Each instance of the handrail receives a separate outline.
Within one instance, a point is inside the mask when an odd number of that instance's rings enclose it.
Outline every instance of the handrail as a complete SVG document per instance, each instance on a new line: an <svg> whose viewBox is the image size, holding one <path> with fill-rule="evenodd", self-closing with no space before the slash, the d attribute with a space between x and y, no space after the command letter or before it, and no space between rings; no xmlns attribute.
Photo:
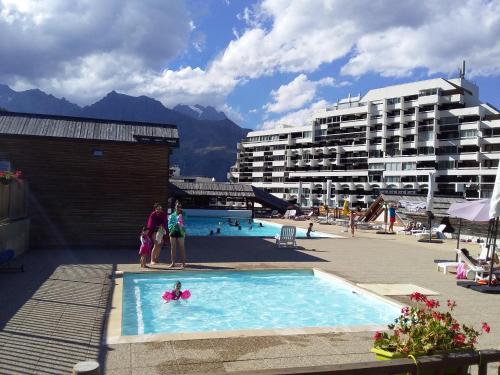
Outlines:
<svg viewBox="0 0 500 375"><path fill-rule="evenodd" d="M437 355L418 357L414 360L409 358L389 360L339 364L305 367L243 371L232 372L233 374L242 375L258 374L263 375L293 374L312 375L374 375L406 373L414 374L423 373L430 373L441 374L444 367L456 370L456 374L465 374L468 366L474 365L478 366L478 375L487 375L487 363L500 362L500 350L487 349L478 351L461 353L449 353L442 355Z"/></svg>

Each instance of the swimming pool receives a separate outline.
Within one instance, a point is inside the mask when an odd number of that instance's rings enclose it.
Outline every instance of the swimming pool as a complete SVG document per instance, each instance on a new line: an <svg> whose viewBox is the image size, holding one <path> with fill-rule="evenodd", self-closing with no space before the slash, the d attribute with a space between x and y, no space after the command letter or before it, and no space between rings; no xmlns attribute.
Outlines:
<svg viewBox="0 0 500 375"><path fill-rule="evenodd" d="M232 225L230 225L228 218L205 217L193 216L187 216L185 220L186 229L189 236L208 236L212 230L214 236L240 236L263 237L273 237L280 234L281 228L280 224L259 220L250 221L247 219L238 219L241 229L234 225L236 219L232 219ZM330 237L340 237L319 232L312 232L311 237L315 238ZM306 238L306 230L301 228L297 228L296 238ZM220 233L217 233L217 228L220 228Z"/></svg>
<svg viewBox="0 0 500 375"><path fill-rule="evenodd" d="M322 271L308 270L244 271L215 271L185 272L174 274L157 273L153 274L139 274L129 273L124 275L122 318L122 335L137 335L161 333L177 333L286 328L297 327L337 327L388 324L398 315L399 310L397 305L363 292L340 279L329 276ZM171 290L176 279L183 283L182 289L189 289L192 297L186 301L173 301L166 304L161 297L165 290Z"/></svg>

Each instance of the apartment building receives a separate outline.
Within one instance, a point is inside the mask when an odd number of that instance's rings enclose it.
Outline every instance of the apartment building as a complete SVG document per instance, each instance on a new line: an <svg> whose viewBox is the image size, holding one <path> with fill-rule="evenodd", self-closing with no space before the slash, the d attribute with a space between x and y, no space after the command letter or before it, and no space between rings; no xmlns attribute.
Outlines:
<svg viewBox="0 0 500 375"><path fill-rule="evenodd" d="M247 138L237 145L238 153L236 163L227 175L232 182L250 183L283 199L292 200L303 206L326 204L331 207L342 206L346 198L352 206L366 207L380 192L412 195L427 194L429 172L434 171L436 195L463 196L470 198L485 198L491 195L500 154L500 111L491 105L480 101L478 86L462 77L451 79L438 78L370 90L366 95L339 100L335 105L316 114L309 124L300 127L282 126L275 129L249 132Z"/></svg>

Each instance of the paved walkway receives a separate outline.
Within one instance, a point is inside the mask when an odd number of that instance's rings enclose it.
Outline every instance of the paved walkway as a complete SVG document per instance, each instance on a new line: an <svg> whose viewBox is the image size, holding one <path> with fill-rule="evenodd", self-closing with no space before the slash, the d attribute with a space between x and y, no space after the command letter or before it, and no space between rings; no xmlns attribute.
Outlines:
<svg viewBox="0 0 500 375"><path fill-rule="evenodd" d="M138 270L136 251L41 251L27 253L23 258L26 268L25 274L0 274L0 374L68 373L75 362L89 357L101 361L106 374L151 374L229 372L236 371L374 360L370 353L372 333L334 333L319 335L304 335L174 341L108 346L100 345L112 284L108 276L115 267L122 270ZM358 283L411 283L441 293L437 298L445 302L450 297L457 301L456 317L462 322L473 324L478 327L483 320L492 326L492 334L480 336L479 348L497 348L500 342L500 296L481 294L456 286L453 275L436 271L433 259L453 259L455 243L451 241L444 244L421 244L410 236L385 236L367 232L358 232L356 238L298 240L299 250L276 249L270 240L254 238L189 238L187 242L188 257L193 269L233 268L318 267ZM315 225L316 229L341 234L341 227ZM476 251L477 245L468 244L469 250ZM405 303L408 297L402 296L395 298ZM293 222L306 228L307 222Z"/></svg>

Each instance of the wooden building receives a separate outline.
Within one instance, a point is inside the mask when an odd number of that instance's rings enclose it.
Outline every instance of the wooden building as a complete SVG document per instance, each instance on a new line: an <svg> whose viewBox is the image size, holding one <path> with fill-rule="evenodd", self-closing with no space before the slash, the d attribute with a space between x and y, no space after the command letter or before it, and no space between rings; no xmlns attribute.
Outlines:
<svg viewBox="0 0 500 375"><path fill-rule="evenodd" d="M171 181L169 189L171 193L172 201L181 200L184 208L209 209L236 209L253 210L256 202L264 207L284 213L289 205L289 203L274 196L260 189L248 184L220 182L193 182Z"/></svg>
<svg viewBox="0 0 500 375"><path fill-rule="evenodd" d="M138 237L140 230L152 208L153 202L168 202L169 157L172 147L178 147L178 129L173 125L119 121L4 112L0 112L0 159L10 160L14 168L21 170L30 187L28 209L31 221L30 247L105 247L112 248L138 246Z"/></svg>

